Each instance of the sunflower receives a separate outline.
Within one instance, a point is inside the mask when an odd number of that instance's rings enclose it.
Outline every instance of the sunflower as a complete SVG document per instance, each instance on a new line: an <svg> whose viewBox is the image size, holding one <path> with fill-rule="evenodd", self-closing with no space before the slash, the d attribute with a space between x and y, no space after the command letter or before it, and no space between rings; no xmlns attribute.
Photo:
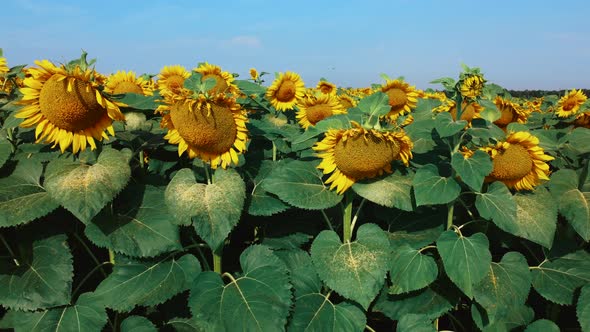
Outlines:
<svg viewBox="0 0 590 332"><path fill-rule="evenodd" d="M223 93L237 93L238 91L237 87L233 83L234 79L233 75L228 72L224 71L218 66L210 64L206 62L193 69L193 71L200 73L202 76L201 81L205 82L204 81L208 79L215 79L215 86L210 89L208 93L214 94Z"/></svg>
<svg viewBox="0 0 590 332"><path fill-rule="evenodd" d="M460 91L461 95L465 98L475 98L481 95L485 81L481 75L471 75L466 78L462 82L460 87Z"/></svg>
<svg viewBox="0 0 590 332"><path fill-rule="evenodd" d="M357 103L357 102L354 98L347 94L342 94L338 96L338 99L341 105L344 109L348 109L351 108L356 107Z"/></svg>
<svg viewBox="0 0 590 332"><path fill-rule="evenodd" d="M305 90L305 85L298 74L289 71L284 74L280 73L269 88L267 89L266 96L269 101L277 110L282 111L292 109L295 105L298 99L304 98Z"/></svg>
<svg viewBox="0 0 590 332"><path fill-rule="evenodd" d="M183 88L185 80L190 77L190 73L183 66L177 65L172 66L165 66L158 75L158 79L157 83L161 95L165 97L171 97L180 94Z"/></svg>
<svg viewBox="0 0 590 332"><path fill-rule="evenodd" d="M0 57L0 75L1 75L5 74L9 72L9 68L7 67L7 63L6 58L2 57Z"/></svg>
<svg viewBox="0 0 590 332"><path fill-rule="evenodd" d="M539 139L527 132L511 132L504 141L498 143L494 146L480 148L489 154L493 162L493 170L486 178L487 182L496 181L500 181L507 185L509 188L517 190L533 190L534 187L540 184L542 180L549 180L548 175L550 174L549 165L545 162L555 159L545 154L543 148L539 147Z"/></svg>
<svg viewBox="0 0 590 332"><path fill-rule="evenodd" d="M480 118L480 112L483 111L483 107L475 102L469 102L464 100L461 105L461 115L459 120L463 120L467 121L470 126L472 120L476 118ZM456 102L451 99L444 99L443 104L433 109L433 112L449 112L451 115L453 120L457 122L457 111Z"/></svg>
<svg viewBox="0 0 590 332"><path fill-rule="evenodd" d="M257 70L254 68L250 68L249 71L251 79L255 81L259 78L259 74Z"/></svg>
<svg viewBox="0 0 590 332"><path fill-rule="evenodd" d="M590 112L585 112L576 116L576 117L573 123L574 125L574 127L581 127L590 128Z"/></svg>
<svg viewBox="0 0 590 332"><path fill-rule="evenodd" d="M395 79L397 80L387 80L385 85L381 89L382 92L386 93L389 98L389 104L391 108L390 112L386 116L391 120L395 120L398 116L406 114L416 107L418 96L419 94L414 87L401 80Z"/></svg>
<svg viewBox="0 0 590 332"><path fill-rule="evenodd" d="M246 126L247 118L246 113L233 98L222 94L219 94L209 100L202 95L196 99L188 98L160 107L157 111L163 114L161 126L167 128L168 132L164 137L170 144L178 144L178 152L179 156L186 152L189 158L199 158L205 162L209 162L214 169L220 166L225 169L230 165L238 163L238 154L245 152L248 133Z"/></svg>
<svg viewBox="0 0 590 332"><path fill-rule="evenodd" d="M321 82L320 80L316 86L316 89L320 91L323 94L335 95L337 91L337 89L336 85L327 81L323 80Z"/></svg>
<svg viewBox="0 0 590 332"><path fill-rule="evenodd" d="M315 126L316 123L330 116L338 114L345 114L346 110L341 105L337 97L333 95L324 94L317 97L313 97L301 99L300 103L297 105L299 109L297 112L296 117L302 128L306 129L311 126Z"/></svg>
<svg viewBox="0 0 590 332"><path fill-rule="evenodd" d="M109 76L106 82L104 91L111 94L115 94L134 93L142 95L149 96L153 95L153 85L150 80L147 80L142 77L136 77L136 74L132 71L127 72L123 71L117 71L116 73Z"/></svg>
<svg viewBox="0 0 590 332"><path fill-rule="evenodd" d="M24 107L17 112L15 117L26 119L19 125L24 128L36 126L35 134L37 143L42 141L54 143L53 147L59 144L62 153L72 144L74 153L85 150L88 143L92 150L96 148L95 140L100 141L104 138L108 139L105 130L114 136L112 121L125 119L118 106L102 95L97 84L93 79L96 75L96 71L88 69L82 70L78 65L68 70L64 65L57 67L47 60L35 61L39 68L30 68L29 72L33 75L24 80L25 87L20 89L23 96L20 102Z"/></svg>
<svg viewBox="0 0 590 332"><path fill-rule="evenodd" d="M373 129L367 130L361 127L358 123L352 122L353 128L349 129L329 130L322 141L318 142L313 148L322 160L318 167L325 174L333 173L325 183L331 184L330 189L336 188L338 194L342 194L356 182L363 179L376 177L386 172L391 174L391 161L400 159L407 167L412 156L411 150L414 146L410 139L403 131L395 132L381 132Z"/></svg>
<svg viewBox="0 0 590 332"><path fill-rule="evenodd" d="M580 90L576 90L574 89L564 96L558 101L556 113L559 117L563 118L568 117L575 114L579 111L582 104L584 104L588 97Z"/></svg>
<svg viewBox="0 0 590 332"><path fill-rule="evenodd" d="M505 129L509 124L514 122L521 123L526 123L527 119L530 114L530 110L524 109L518 104L507 99L497 96L494 100L495 104L501 113L501 117L494 122L499 128Z"/></svg>
<svg viewBox="0 0 590 332"><path fill-rule="evenodd" d="M444 92L440 92L437 91L433 92L424 92L423 97L421 98L437 100L441 101L445 101L447 98Z"/></svg>

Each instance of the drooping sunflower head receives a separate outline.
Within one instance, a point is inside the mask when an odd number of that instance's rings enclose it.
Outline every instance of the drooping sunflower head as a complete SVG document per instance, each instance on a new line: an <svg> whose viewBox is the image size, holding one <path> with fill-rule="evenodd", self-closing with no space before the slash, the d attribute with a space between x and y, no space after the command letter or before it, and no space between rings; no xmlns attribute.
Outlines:
<svg viewBox="0 0 590 332"><path fill-rule="evenodd" d="M579 111L581 107L586 101L587 97L582 90L578 90L574 89L561 98L558 102L556 111L555 112L559 117L564 118L574 115Z"/></svg>
<svg viewBox="0 0 590 332"><path fill-rule="evenodd" d="M493 122L497 125L497 126L504 129L511 123L515 122L520 123L526 123L527 119L530 114L530 111L522 108L519 104L505 98L498 96L493 100L498 109L500 110L501 114L500 118Z"/></svg>
<svg viewBox="0 0 590 332"><path fill-rule="evenodd" d="M373 129L367 130L353 122L354 127L350 129L329 130L322 141L318 142L313 148L322 160L318 167L325 174L332 174L324 183L331 184L330 189L336 188L338 194L342 194L356 182L363 179L372 178L386 173L391 173L391 163L395 160L400 160L407 166L412 155L413 144L410 139L403 131L395 132L381 132Z"/></svg>
<svg viewBox="0 0 590 332"><path fill-rule="evenodd" d="M237 93L238 91L237 87L233 84L234 78L232 74L228 72L224 71L218 66L210 64L206 62L199 65L200 66L192 70L199 73L202 75L201 81L205 82L204 81L208 79L212 79L215 81L215 85L207 92L211 94L226 93Z"/></svg>
<svg viewBox="0 0 590 332"><path fill-rule="evenodd" d="M461 115L459 120L464 120L468 122L468 127L471 123L474 118L480 118L480 113L484 110L482 106L475 102L469 102L464 100L461 105ZM456 102L451 99L445 99L441 105L433 109L433 112L439 113L440 112L449 112L451 115L453 120L457 122L457 111Z"/></svg>
<svg viewBox="0 0 590 332"><path fill-rule="evenodd" d="M126 71L117 71L116 73L109 76L106 82L104 91L111 94L115 94L134 93L149 96L153 95L153 85L150 81L145 79L142 77L136 77L136 74L132 71L124 72Z"/></svg>
<svg viewBox="0 0 590 332"><path fill-rule="evenodd" d="M285 111L293 108L296 104L298 99L304 98L305 92L305 86L300 76L296 73L287 71L286 73L279 73L278 77L273 82L271 86L267 89L266 96L273 107L280 111Z"/></svg>
<svg viewBox="0 0 590 332"><path fill-rule="evenodd" d="M205 162L209 162L214 169L220 166L224 169L230 165L238 163L238 154L245 152L248 133L246 126L247 118L246 113L233 98L222 94L219 94L212 98L208 99L201 95L198 99L189 98L182 100L177 100L173 103L159 108L158 112L163 114L161 126L168 129L168 133L164 137L169 143L178 145L178 152L179 156L186 152L189 158L199 158Z"/></svg>
<svg viewBox="0 0 590 332"><path fill-rule="evenodd" d="M354 98L347 94L340 94L342 95L338 95L338 99L341 105L345 110L351 108L356 107L358 103Z"/></svg>
<svg viewBox="0 0 590 332"><path fill-rule="evenodd" d="M177 65L172 66L166 66L159 72L157 84L160 91L160 95L167 97L171 97L176 95L180 95L182 90L184 87L184 81L190 77L190 73L183 66Z"/></svg>
<svg viewBox="0 0 590 332"><path fill-rule="evenodd" d="M323 94L317 97L302 98L298 104L299 109L297 112L296 117L302 128L306 129L311 126L315 126L316 123L330 116L338 114L345 114L346 110L341 105L338 99L335 95Z"/></svg>
<svg viewBox="0 0 590 332"><path fill-rule="evenodd" d="M474 74L468 76L464 78L460 86L460 91L461 95L465 98L475 98L481 95L484 85L485 81L482 75Z"/></svg>
<svg viewBox="0 0 590 332"><path fill-rule="evenodd" d="M257 70L254 68L250 68L249 70L250 76L252 80L257 80L259 78L259 74Z"/></svg>
<svg viewBox="0 0 590 332"><path fill-rule="evenodd" d="M423 98L428 99L432 99L441 101L445 101L447 98L444 92L434 91L436 92L424 92L422 99Z"/></svg>
<svg viewBox="0 0 590 332"><path fill-rule="evenodd" d="M324 80L320 80L316 86L316 89L320 91L323 94L335 95L337 91L337 89L336 85L330 82Z"/></svg>
<svg viewBox="0 0 590 332"><path fill-rule="evenodd" d="M401 80L398 79L394 80L387 80L385 85L381 89L389 98L389 104L391 108L390 112L386 116L392 121L401 115L409 113L412 109L416 107L419 93L414 89L416 88Z"/></svg>
<svg viewBox="0 0 590 332"><path fill-rule="evenodd" d="M589 112L579 113L581 114L577 115L573 123L574 127L582 127L589 128L590 130L590 110Z"/></svg>
<svg viewBox="0 0 590 332"><path fill-rule="evenodd" d="M507 185L509 188L517 190L532 190L544 180L549 180L548 176L550 173L549 166L546 162L555 159L545 154L543 149L539 145L539 139L527 132L513 132L508 135L505 141L499 142L494 146L480 148L489 154L493 162L493 170L486 178L487 182L496 181L500 181Z"/></svg>
<svg viewBox="0 0 590 332"><path fill-rule="evenodd" d="M74 153L85 150L87 144L93 149L97 148L95 140L100 141L104 138L109 139L104 130L114 136L112 121L125 119L118 106L104 96L98 88L98 83L92 79L98 75L93 69L82 70L80 66L67 67L63 65L58 67L47 60L35 61L38 68L30 68L31 77L25 78L24 83L25 87L20 89L23 96L20 102L24 107L17 112L15 117L25 119L19 126L24 127L31 127L36 126L35 135L38 142L44 141L59 146L62 153L72 145Z"/></svg>
<svg viewBox="0 0 590 332"><path fill-rule="evenodd" d="M9 67L8 69L6 58L2 57L0 57L0 75L1 75L5 74L9 72Z"/></svg>

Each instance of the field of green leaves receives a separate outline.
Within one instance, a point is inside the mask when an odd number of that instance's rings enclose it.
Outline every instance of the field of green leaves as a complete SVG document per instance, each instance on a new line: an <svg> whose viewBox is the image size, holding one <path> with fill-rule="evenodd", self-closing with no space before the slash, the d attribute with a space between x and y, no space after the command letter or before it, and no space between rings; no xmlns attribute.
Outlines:
<svg viewBox="0 0 590 332"><path fill-rule="evenodd" d="M270 74L252 69L245 79L206 62L188 70L181 66L166 66L156 75L120 71L104 76L85 55L64 64L43 60L16 66L0 52L0 329L20 331L430 331L590 331L590 102L580 89L533 99L514 98L499 85L487 81L481 69L464 66L457 77L436 79L438 90L419 90L403 79L383 75L380 83L358 88L338 87L325 79L309 86L294 72Z"/></svg>

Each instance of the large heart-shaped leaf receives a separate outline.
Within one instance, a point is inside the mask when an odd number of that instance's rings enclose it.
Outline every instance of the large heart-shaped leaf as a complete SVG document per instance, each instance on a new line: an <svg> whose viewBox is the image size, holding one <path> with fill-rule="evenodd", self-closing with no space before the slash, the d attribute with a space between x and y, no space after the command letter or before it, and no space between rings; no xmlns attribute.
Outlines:
<svg viewBox="0 0 590 332"><path fill-rule="evenodd" d="M583 332L590 331L590 284L583 287L582 288L577 302L576 309L577 318Z"/></svg>
<svg viewBox="0 0 590 332"><path fill-rule="evenodd" d="M517 228L514 222L516 218L517 208L516 203L507 187L500 181L491 183L486 193L477 193L475 205L478 211L483 218L490 219L499 227L505 231L512 230L515 232Z"/></svg>
<svg viewBox="0 0 590 332"><path fill-rule="evenodd" d="M121 332L157 332L158 330L154 324L150 320L145 317L132 315L126 318L121 324L120 328Z"/></svg>
<svg viewBox="0 0 590 332"><path fill-rule="evenodd" d="M447 112L442 112L436 116L435 121L435 127L441 138L442 137L446 137L451 136L459 132L467 126L467 121L464 120L454 121L451 114Z"/></svg>
<svg viewBox="0 0 590 332"><path fill-rule="evenodd" d="M356 183L352 186L353 190L362 197L368 200L381 205L389 207L394 207L402 210L409 211L413 211L411 192L413 176L413 173L403 175L399 173L394 173L384 178Z"/></svg>
<svg viewBox="0 0 590 332"><path fill-rule="evenodd" d="M203 330L240 331L280 331L284 329L291 304L291 286L287 269L282 261L272 253L269 248L258 245L247 248L240 256L240 263L243 269L243 274L236 278L231 277L228 284L224 283L220 275L214 272L202 272L195 282L190 294L189 305L194 318Z"/></svg>
<svg viewBox="0 0 590 332"><path fill-rule="evenodd" d="M124 188L130 178L131 172L129 164L129 157L127 153L112 149L105 149L101 153L96 164L90 165L80 162L74 162L62 159L56 159L47 164L45 186L50 196L86 224L90 223L93 217Z"/></svg>
<svg viewBox="0 0 590 332"><path fill-rule="evenodd" d="M450 230L441 234L437 242L437 248L443 261L443 265L448 276L468 297L473 298L474 290L475 285L485 277L489 270L491 262L491 255L489 249L489 242L486 236L482 233L477 233L469 237L460 235Z"/></svg>
<svg viewBox="0 0 590 332"><path fill-rule="evenodd" d="M213 250L217 250L240 219L245 198L245 186L244 182L238 173L232 169L225 170L217 169L214 174L214 182L208 185L196 183L192 170L188 169L179 170L167 187L165 196L168 207L180 224L187 224L192 219L194 227L198 234Z"/></svg>
<svg viewBox="0 0 590 332"><path fill-rule="evenodd" d="M431 320L426 316L422 315L410 314L402 316L398 323L396 331L401 332L436 332L437 330Z"/></svg>
<svg viewBox="0 0 590 332"><path fill-rule="evenodd" d="M149 186L129 185L115 201L113 209L103 209L85 229L86 236L95 244L100 247L108 248L118 253L136 257L151 257L181 248L178 227L170 222L169 214L164 201L164 191L156 187Z"/></svg>
<svg viewBox="0 0 590 332"><path fill-rule="evenodd" d="M72 255L67 244L67 238L65 234L61 234L39 240L33 241L32 244L21 243L22 247L32 246L31 250L21 255L18 260L20 267L9 256L0 258L0 286L0 303L7 308L23 310L34 310L69 304L70 302L73 273Z"/></svg>
<svg viewBox="0 0 590 332"><path fill-rule="evenodd" d="M506 231L539 244L547 248L551 248L553 241L557 225L557 205L552 197L546 189L542 187L537 187L534 192L525 194L518 194L514 196L517 207L517 214L514 221Z"/></svg>
<svg viewBox="0 0 590 332"><path fill-rule="evenodd" d="M418 170L414 176L413 183L417 206L432 204L445 204L450 202L457 198L461 191L461 188L455 179L440 176L437 167L432 164L427 164Z"/></svg>
<svg viewBox="0 0 590 332"><path fill-rule="evenodd" d="M104 280L98 286L92 295L93 300L107 307L120 311L131 311L136 305L152 306L162 303L181 291L188 289L201 270L198 260L193 256L187 254L178 259L169 259L149 261L135 261L121 256L117 256L113 272Z"/></svg>
<svg viewBox="0 0 590 332"><path fill-rule="evenodd" d="M389 289L390 294L400 294L424 288L433 282L438 275L438 267L435 261L432 257L424 255L418 250L414 249L406 245L395 249L393 257L390 263L390 273L392 286Z"/></svg>
<svg viewBox="0 0 590 332"><path fill-rule="evenodd" d="M312 260L320 277L329 287L345 297L358 302L366 309L378 293L385 282L385 275L389 266L389 258L390 250L389 241L384 231L378 226L374 224L365 224L358 228L356 240L352 242L342 243L337 233L333 231L322 231L313 242L311 249Z"/></svg>
<svg viewBox="0 0 590 332"><path fill-rule="evenodd" d="M11 142L7 139L5 130L0 130L0 169L10 157L12 153L13 146Z"/></svg>
<svg viewBox="0 0 590 332"><path fill-rule="evenodd" d="M44 216L57 208L60 205L50 197L41 183L41 177L43 170L43 166L39 161L20 160L17 165L16 168L9 177L0 179L0 228L5 227L14 226L32 221L37 218Z"/></svg>
<svg viewBox="0 0 590 332"><path fill-rule="evenodd" d="M539 319L528 325L524 331L525 332L560 332L560 328L553 322L549 320L545 319Z"/></svg>
<svg viewBox="0 0 590 332"><path fill-rule="evenodd" d="M30 312L16 311L13 320L15 332L35 332L58 331L75 331L79 332L92 331L101 331L104 326L107 322L108 317L105 308L101 305L93 301L88 292L80 296L74 305L70 305L51 309L43 311Z"/></svg>
<svg viewBox="0 0 590 332"><path fill-rule="evenodd" d="M566 255L550 261L547 261L537 267L532 267L533 286L538 293L547 299L558 304L573 305L574 295L577 288L590 283L590 254L585 251L581 250Z"/></svg>
<svg viewBox="0 0 590 332"><path fill-rule="evenodd" d="M288 327L288 331L330 331L334 332L347 331L356 331L360 332L364 330L366 322L366 317L362 310L353 304L345 302L337 304L334 304L327 296L320 293L311 293L296 298L294 311Z"/></svg>
<svg viewBox="0 0 590 332"><path fill-rule="evenodd" d="M493 164L488 154L480 150L476 150L472 157L466 158L459 152L452 154L451 163L452 166L460 177L462 181L476 191L481 191L485 176L489 175L493 168Z"/></svg>
<svg viewBox="0 0 590 332"><path fill-rule="evenodd" d="M289 208L289 206L277 198L262 189L262 184L270 172L279 164L268 160L263 160L254 179L252 179L254 186L250 195L250 199L248 207L248 212L250 215L261 216L268 216L285 211Z"/></svg>
<svg viewBox="0 0 590 332"><path fill-rule="evenodd" d="M565 169L558 171L552 175L549 183L549 187L554 198L558 201L559 211L569 222L579 235L586 241L590 241L590 192L586 191L582 191L578 189L578 176L574 170Z"/></svg>
<svg viewBox="0 0 590 332"><path fill-rule="evenodd" d="M311 162L296 160L282 160L278 166L270 172L266 179L262 184L262 189L276 195L282 200L296 207L304 209L315 210L327 209L339 203L342 199L342 195L339 195L325 186L322 180L322 172L317 169L318 161Z"/></svg>

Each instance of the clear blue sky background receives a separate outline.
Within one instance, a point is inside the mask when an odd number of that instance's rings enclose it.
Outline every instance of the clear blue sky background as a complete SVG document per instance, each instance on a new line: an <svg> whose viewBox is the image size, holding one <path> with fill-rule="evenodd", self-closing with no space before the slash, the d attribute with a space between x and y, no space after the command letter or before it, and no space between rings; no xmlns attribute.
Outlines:
<svg viewBox="0 0 590 332"><path fill-rule="evenodd" d="M381 82L380 73L385 73L393 77L404 76L408 82L420 88L438 87L427 82L445 76L457 77L461 63L482 68L487 79L510 89L553 89L590 88L590 1L497 1L392 0L388 1L261 1L148 1L108 0L102 1L3 0L1 4L3 16L0 44L10 65L32 64L35 59L48 59L61 62L78 57L82 48L98 59L97 69L106 74L120 69L156 73L165 65L180 64L192 69L199 62L207 61L247 78L249 67L270 72L291 70L300 74L307 86L314 86L322 76L341 86L363 86Z"/></svg>

